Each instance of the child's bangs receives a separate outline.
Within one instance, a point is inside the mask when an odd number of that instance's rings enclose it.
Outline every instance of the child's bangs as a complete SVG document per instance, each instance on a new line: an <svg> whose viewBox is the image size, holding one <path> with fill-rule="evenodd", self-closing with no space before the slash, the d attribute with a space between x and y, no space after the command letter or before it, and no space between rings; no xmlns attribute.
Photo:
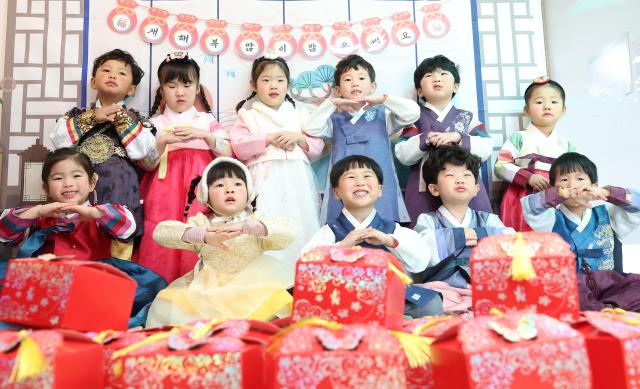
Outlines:
<svg viewBox="0 0 640 389"><path fill-rule="evenodd" d="M227 162L221 162L210 169L207 178L207 186L209 186L214 182L220 179L227 178L238 178L242 180L246 184L247 180L243 169L239 166L233 163Z"/></svg>
<svg viewBox="0 0 640 389"><path fill-rule="evenodd" d="M570 162L556 166L555 173L556 177L559 176L574 173L587 173L584 169L582 165L576 162Z"/></svg>
<svg viewBox="0 0 640 389"><path fill-rule="evenodd" d="M159 80L161 84L177 80L183 83L198 83L198 77L197 70L191 65L186 64L177 62L173 63L169 62L162 67L161 72L159 76Z"/></svg>
<svg viewBox="0 0 640 389"><path fill-rule="evenodd" d="M364 160L355 160L350 163L348 168L349 170L354 169L369 169L374 170L374 168L371 164Z"/></svg>

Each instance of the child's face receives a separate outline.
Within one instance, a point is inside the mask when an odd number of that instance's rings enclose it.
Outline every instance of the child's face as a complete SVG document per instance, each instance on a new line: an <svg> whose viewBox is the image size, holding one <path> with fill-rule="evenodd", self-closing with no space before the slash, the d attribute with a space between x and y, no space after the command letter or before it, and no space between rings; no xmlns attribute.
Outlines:
<svg viewBox="0 0 640 389"><path fill-rule="evenodd" d="M353 100L361 99L368 95L375 92L377 87L376 83L371 81L369 74L366 69L365 69L358 65L357 69L350 69L342 74L340 77L340 85L336 87L336 95L346 99L355 99Z"/></svg>
<svg viewBox="0 0 640 389"><path fill-rule="evenodd" d="M377 177L372 169L368 168L364 168L352 167L344 173L339 179L337 188L333 188L333 192L336 199L343 202L344 207L349 211L365 208L373 208L376 202L381 196L382 192L382 188Z"/></svg>
<svg viewBox="0 0 640 389"><path fill-rule="evenodd" d="M66 159L55 164L52 168L46 182L43 187L48 196L54 201L58 202L67 203L81 204L85 202L90 194L95 188L97 180L97 175L90 178L82 166L73 159Z"/></svg>
<svg viewBox="0 0 640 389"><path fill-rule="evenodd" d="M544 85L535 89L532 93L530 98L525 108L524 112L531 120L534 125L540 127L551 127L555 126L556 122L561 118L565 111L564 103L561 96L560 92L556 89L548 85Z"/></svg>
<svg viewBox="0 0 640 389"><path fill-rule="evenodd" d="M136 87L133 83L133 78L131 68L128 64L118 60L108 60L98 67L96 74L91 80L91 87L98 91L98 99L102 96L109 97L114 100L122 100L128 96L134 96Z"/></svg>
<svg viewBox="0 0 640 389"><path fill-rule="evenodd" d="M437 185L433 184L429 184L428 188L432 195L439 196L444 204L464 204L468 205L471 200L476 196L480 188L472 172L465 165L459 166L445 162L443 169L439 173L437 179Z"/></svg>
<svg viewBox="0 0 640 389"><path fill-rule="evenodd" d="M432 104L444 101L450 101L454 93L458 92L459 84L455 84L455 79L452 73L442 69L438 68L433 71L424 74L420 82L420 87L417 91L418 97L423 97Z"/></svg>
<svg viewBox="0 0 640 389"><path fill-rule="evenodd" d="M285 72L277 64L270 64L265 67L258 77L257 81L252 82L252 88L257 94L258 99L263 103L272 109L277 110L285 99L288 89L288 81Z"/></svg>
<svg viewBox="0 0 640 389"><path fill-rule="evenodd" d="M557 175L554 184L555 187L566 189L576 189L580 190L589 187L598 185L596 183L592 183L590 177L585 172L581 170L576 171ZM567 207L579 206L574 199L568 199L563 202Z"/></svg>
<svg viewBox="0 0 640 389"><path fill-rule="evenodd" d="M200 90L197 83L189 82L185 83L177 78L162 85L162 95L168 107L175 112L179 113L184 112L194 106L196 97Z"/></svg>
<svg viewBox="0 0 640 389"><path fill-rule="evenodd" d="M234 176L235 177L227 177L216 180L209 187L209 202L213 209L222 216L232 216L236 215L246 208L248 197L246 185L243 180Z"/></svg>

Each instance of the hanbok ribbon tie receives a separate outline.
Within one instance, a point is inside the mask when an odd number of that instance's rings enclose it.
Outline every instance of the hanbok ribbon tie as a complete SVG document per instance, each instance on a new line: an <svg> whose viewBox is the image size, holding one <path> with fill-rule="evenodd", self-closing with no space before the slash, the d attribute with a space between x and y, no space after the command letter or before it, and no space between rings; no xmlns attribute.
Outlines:
<svg viewBox="0 0 640 389"><path fill-rule="evenodd" d="M17 258L32 258L42 247L50 234L62 232L69 232L73 231L75 227L75 223L68 223L64 225L57 225L40 229L31 233L27 239L21 244L17 253Z"/></svg>

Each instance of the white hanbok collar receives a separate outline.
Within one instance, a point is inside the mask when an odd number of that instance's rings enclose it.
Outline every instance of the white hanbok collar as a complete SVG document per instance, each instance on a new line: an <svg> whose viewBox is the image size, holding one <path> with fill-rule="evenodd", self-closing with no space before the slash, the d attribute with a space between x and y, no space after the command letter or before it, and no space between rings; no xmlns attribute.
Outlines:
<svg viewBox="0 0 640 389"><path fill-rule="evenodd" d="M163 114L170 123L179 123L190 120L196 117L200 114L194 106L191 107L185 111L180 113L174 111L166 105Z"/></svg>
<svg viewBox="0 0 640 389"><path fill-rule="evenodd" d="M531 123L527 126L526 130L530 135L536 138L537 138L548 141L557 142L558 138L557 131L553 130L549 136L545 135L541 130Z"/></svg>
<svg viewBox="0 0 640 389"><path fill-rule="evenodd" d="M450 100L448 104L441 110L440 110L436 107L430 103L425 101L423 104L426 108L428 108L438 115L437 121L442 122L443 122L446 117L447 116L454 105L452 100Z"/></svg>
<svg viewBox="0 0 640 389"><path fill-rule="evenodd" d="M94 105L95 103L95 108L101 108L102 106L102 104L99 99L96 99ZM124 106L124 100L122 100L118 102L117 105L122 106Z"/></svg>
<svg viewBox="0 0 640 389"><path fill-rule="evenodd" d="M459 222L457 218L443 205L438 208L438 212L450 222L453 227L469 228L472 218L472 212L470 208L468 208L462 221L463 222Z"/></svg>
<svg viewBox="0 0 640 389"><path fill-rule="evenodd" d="M368 216L364 219L362 223L359 222L347 209L343 208L342 212L350 223L353 225L355 230L360 230L368 227L371 223L377 213L375 207Z"/></svg>
<svg viewBox="0 0 640 389"><path fill-rule="evenodd" d="M560 204L557 208L568 220L577 225L576 229L578 232L582 232L590 222L592 215L592 208L588 208L585 209L582 216L576 214L563 204ZM601 201L594 201L590 204L594 207L601 205L606 203Z"/></svg>
<svg viewBox="0 0 640 389"><path fill-rule="evenodd" d="M224 223L230 223L242 221L246 220L251 214L250 212L246 211L241 211L241 212L233 216L218 216L214 214L210 219L210 224L213 225Z"/></svg>

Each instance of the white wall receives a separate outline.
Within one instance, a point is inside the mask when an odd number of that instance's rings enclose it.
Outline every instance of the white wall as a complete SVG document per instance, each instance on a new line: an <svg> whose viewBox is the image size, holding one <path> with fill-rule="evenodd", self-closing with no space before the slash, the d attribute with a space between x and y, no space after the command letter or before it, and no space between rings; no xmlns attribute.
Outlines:
<svg viewBox="0 0 640 389"><path fill-rule="evenodd" d="M640 94L634 93L619 97L604 96L592 97L589 93L588 61L600 50L626 33L631 33L631 40L640 39L637 26L640 15L640 0L602 0L598 2L581 0L545 0L543 5L547 46L548 65L550 76L562 84L567 94L567 113L557 126L560 133L572 141L579 152L586 154L598 165L599 183L630 187L640 189L640 132L638 116L640 112ZM640 272L640 228L623 240L625 251L625 271ZM598 3L603 5L590 10L580 6Z"/></svg>

